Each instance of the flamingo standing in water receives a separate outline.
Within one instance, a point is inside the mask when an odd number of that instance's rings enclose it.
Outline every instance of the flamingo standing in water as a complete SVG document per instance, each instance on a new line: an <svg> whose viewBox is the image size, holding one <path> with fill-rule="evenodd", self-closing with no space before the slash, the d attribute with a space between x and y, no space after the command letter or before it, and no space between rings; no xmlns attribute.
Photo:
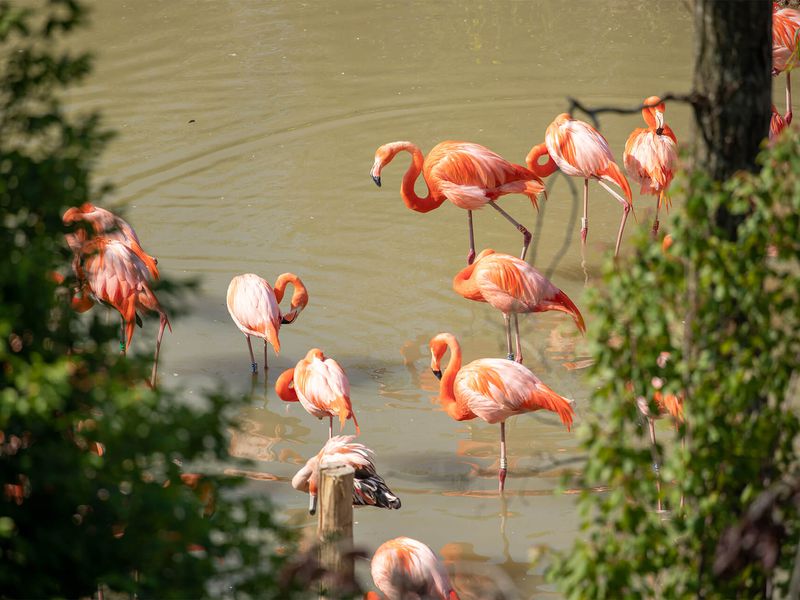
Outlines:
<svg viewBox="0 0 800 600"><path fill-rule="evenodd" d="M435 376L440 379L440 401L447 414L457 421L469 420L478 417L491 424L500 422L500 451L499 490L503 492L507 469L505 430L505 419L515 415L538 410L548 410L558 414L563 424L571 428L574 412L569 402L545 385L528 369L519 363L506 360L489 358L476 360L462 367L461 349L455 336L449 333L440 333L430 340L431 368ZM442 357L449 348L450 359L443 374L440 365Z"/></svg>
<svg viewBox="0 0 800 600"><path fill-rule="evenodd" d="M278 335L281 324L292 324L308 303L308 293L300 278L292 273L283 273L277 278L274 288L265 280L254 274L245 274L236 276L231 280L227 292L227 305L229 313L235 324L245 334L251 359L251 372L256 375L257 367L251 343L250 336L261 337L264 341L264 371L268 370L267 347L268 341L273 347L277 355L281 349ZM294 286L290 311L285 315L280 312L279 304L283 298L286 286L290 283Z"/></svg>
<svg viewBox="0 0 800 600"><path fill-rule="evenodd" d="M777 3L773 3L772 31L773 35L772 60L772 75L777 76L782 72L786 72L786 112L783 118L787 125L791 123L792 117L791 92L790 72L798 63L798 35L800 35L800 12L791 8L781 8Z"/></svg>
<svg viewBox="0 0 800 600"><path fill-rule="evenodd" d="M380 187L382 170L401 150L412 154L412 163L402 179L401 196L408 207L415 211L425 213L437 208L447 199L457 206L468 211L468 227L470 248L467 259L468 265L474 261L475 251L472 212L488 204L500 213L523 234L523 245L521 258L525 258L531 239L530 232L496 204L496 200L503 195L514 193L526 194L538 211L537 196L545 192L544 184L537 175L524 167L509 162L487 148L475 143L452 141L439 142L424 158L419 146L407 141L399 141L381 145L376 151L371 175L375 183ZM414 185L421 172L429 192L423 199L416 194Z"/></svg>
<svg viewBox="0 0 800 600"><path fill-rule="evenodd" d="M453 587L446 569L429 547L423 543L408 537L399 537L383 543L376 551L371 562L371 572L374 583L390 600L432 599L441 600L458 600L458 596ZM379 596L373 592L368 592L364 600L378 600Z"/></svg>
<svg viewBox="0 0 800 600"><path fill-rule="evenodd" d="M93 298L116 309L122 317L122 328L124 332L122 347L123 352L127 351L130 344L137 319L137 311L146 310L156 312L160 315L160 323L151 378L151 387L155 386L160 347L165 327L171 328L168 318L148 283L150 274L146 265L132 249L122 242L101 237L96 237L81 245L81 263L79 267L79 280L82 281L81 297L76 296L72 302L73 307L80 312L88 310L94 303Z"/></svg>
<svg viewBox="0 0 800 600"><path fill-rule="evenodd" d="M276 381L275 388L277 394L283 401L294 402L299 401L308 413L320 419L327 416L329 420L329 438L332 437L333 417L338 416L342 430L347 419L353 419L357 434L360 430L351 403L349 382L343 369L333 358L326 358L321 349L315 348L309 350L305 358L299 361L296 366L283 372Z"/></svg>
<svg viewBox="0 0 800 600"><path fill-rule="evenodd" d="M615 257L618 254L627 217L632 208L632 195L628 182L615 162L607 141L599 132L585 122L574 119L568 113L562 113L556 117L546 130L544 143L533 146L526 159L529 169L541 177L549 176L557 167L566 175L584 178L583 214L581 232L581 239L584 244L588 233L588 208L589 180L594 179L623 205L623 213L615 248ZM613 183L621 188L625 195L625 199L611 188L607 182ZM549 154L548 162L543 165L539 164L539 158Z"/></svg>
<svg viewBox="0 0 800 600"><path fill-rule="evenodd" d="M585 333L585 325L582 315L570 298L527 262L510 255L498 253L491 249L484 249L473 264L461 270L453 279L453 288L459 294L468 299L488 303L502 312L505 320L508 357L522 363L522 356L518 317L518 313L543 312L553 310L565 312L571 315L580 331ZM515 329L516 355L512 354L510 315L513 315Z"/></svg>
<svg viewBox="0 0 800 600"><path fill-rule="evenodd" d="M651 96L643 101L642 115L649 128L636 128L628 138L623 156L623 162L629 177L641 184L641 193L657 196L656 215L652 230L654 236L659 232L659 210L664 200L668 209L671 202L666 192L674 176L675 167L677 163L677 139L670 127L664 121L665 104L656 96Z"/></svg>
<svg viewBox="0 0 800 600"><path fill-rule="evenodd" d="M308 460L304 466L294 476L291 483L295 490L309 493L309 514L315 514L319 480L319 467L330 461L345 463L354 469L353 505L360 506L364 505L390 509L400 509L401 501L388 487L383 479L377 472L372 459L373 451L362 444L355 442L355 436L336 436L329 439L318 454Z"/></svg>

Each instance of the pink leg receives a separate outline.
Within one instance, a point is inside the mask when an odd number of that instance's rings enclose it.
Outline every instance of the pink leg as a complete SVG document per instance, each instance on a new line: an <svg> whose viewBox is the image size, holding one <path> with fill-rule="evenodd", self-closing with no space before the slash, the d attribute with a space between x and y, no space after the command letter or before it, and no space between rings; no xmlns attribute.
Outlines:
<svg viewBox="0 0 800 600"><path fill-rule="evenodd" d="M254 355L251 342L249 335L245 334L250 354L251 360L251 373L256 374L257 372L257 364L255 361Z"/></svg>
<svg viewBox="0 0 800 600"><path fill-rule="evenodd" d="M499 484L499 490L502 494L504 487L507 471L506 440L505 442L505 422L501 420L500 427L500 448L501 452L500 463L500 469L498 474Z"/></svg>
<svg viewBox="0 0 800 600"><path fill-rule="evenodd" d="M791 124L792 116L791 91L790 72L786 70L786 113L784 117L787 125Z"/></svg>
<svg viewBox="0 0 800 600"><path fill-rule="evenodd" d="M507 360L513 360L514 356L512 349L511 333L510 316L505 313L503 315L505 323L506 332L507 350Z"/></svg>
<svg viewBox="0 0 800 600"><path fill-rule="evenodd" d="M629 204L625 204L623 208L623 213L617 238L615 248L615 259L618 255L620 246L627 218L629 213L631 209Z"/></svg>
<svg viewBox="0 0 800 600"><path fill-rule="evenodd" d="M329 416L329 439L332 438L333 425L332 424L332 416Z"/></svg>
<svg viewBox="0 0 800 600"><path fill-rule="evenodd" d="M265 373L267 372L268 368L267 345L267 341L265 338L264 343L264 369Z"/></svg>
<svg viewBox="0 0 800 600"><path fill-rule="evenodd" d="M521 347L520 333L519 329L518 314L514 313L513 317L515 329L515 336L516 350L515 361L519 363L523 363L523 359Z"/></svg>
<svg viewBox="0 0 800 600"><path fill-rule="evenodd" d="M476 255L475 251L475 247L473 225L473 218L472 211L468 209L468 228L470 248L467 258L468 265L472 264Z"/></svg>
<svg viewBox="0 0 800 600"><path fill-rule="evenodd" d="M523 236L523 246L520 258L524 261L532 237L531 233L521 224L514 219L505 211L498 206L494 201L490 201L488 204L503 215L508 221L512 223Z"/></svg>
<svg viewBox="0 0 800 600"><path fill-rule="evenodd" d="M588 232L588 206L589 184L589 179L584 179L583 216L581 226L581 237L582 243L586 243Z"/></svg>
<svg viewBox="0 0 800 600"><path fill-rule="evenodd" d="M151 375L150 386L153 389L155 389L158 362L160 350L160 346L163 336L164 332L167 322L166 318L161 318L160 326L157 338L157 344L154 357L154 362L152 371Z"/></svg>
<svg viewBox="0 0 800 600"><path fill-rule="evenodd" d="M656 238L659 230L659 212L664 192L663 193L663 189L658 195L657 200L656 213L654 223L652 229L652 234L654 238Z"/></svg>
<svg viewBox="0 0 800 600"><path fill-rule="evenodd" d="M656 477L657 499L657 511L662 512L661 492L660 481L660 471L658 463L654 463L653 468L655 472ZM656 443L654 422L653 418L648 417L648 421L650 434L651 442L655 449Z"/></svg>

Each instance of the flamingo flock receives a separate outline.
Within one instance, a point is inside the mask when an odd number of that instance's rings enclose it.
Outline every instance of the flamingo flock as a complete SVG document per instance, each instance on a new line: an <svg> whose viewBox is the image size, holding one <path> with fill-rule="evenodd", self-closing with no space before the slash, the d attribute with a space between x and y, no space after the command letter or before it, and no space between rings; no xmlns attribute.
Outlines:
<svg viewBox="0 0 800 600"><path fill-rule="evenodd" d="M603 135L589 124L563 112L545 129L543 142L533 145L521 167L476 142L441 141L425 156L417 145L403 140L378 146L370 175L380 188L383 170L401 151L411 155L411 163L401 179L400 196L410 210L425 213L440 207L446 200L467 212L468 240L467 266L454 275L452 289L465 299L486 303L503 313L507 356L479 358L462 366L461 346L453 333L439 333L430 338L431 370L440 381L438 399L444 414L457 421L477 419L500 426L498 489L503 495L508 468L505 423L510 417L540 410L552 412L569 431L575 416L572 402L555 391L524 365L518 318L522 314L557 310L570 316L581 334L587 329L577 304L525 259L532 239L530 230L497 205L502 195L524 194L538 212L540 200L548 198L545 180L556 171L583 180L583 214L580 231L581 243L585 245L589 228L588 214L590 181L594 181L622 205L622 212L613 255L618 256L627 219L634 206L631 187ZM155 387L159 349L165 328L172 327L151 286L159 278L158 261L144 251L136 233L126 221L106 209L87 204L65 211L66 241L73 254L72 267L77 280L71 303L77 311L87 311L97 302L114 308L121 316L121 352L126 352L142 315L155 311L160 321L150 385ZM328 419L328 439L291 480L294 488L309 495L311 514L315 509L320 465L341 461L355 470L353 505L399 510L401 502L377 472L370 449L350 435L333 435L333 419L338 419L342 431L349 419L360 434L346 373L339 363L314 347L292 368L284 371L275 381L275 392L284 402L298 402L311 416ZM233 276L227 291L227 307L234 324L246 336L252 374L259 372L250 337L264 339L264 373L268 371L267 344L280 353L279 328L295 323L309 301L308 289L297 275L283 272L272 285L254 273ZM669 189L677 167L677 138L665 120L665 104L658 96L644 98L641 113L647 127L633 129L624 147L623 164L628 177L640 186L640 193L657 199L652 234L660 232L660 208L670 206ZM377 587L389 598L428 597L450 600L458 597L442 564L424 543L403 537L384 542L372 557L372 575ZM772 105L771 140L792 122L790 70L798 64L799 11L773 7L773 75L786 74L786 110L783 115ZM472 212L488 206L502 215L523 236L519 258L487 248L476 254ZM677 424L683 421L683 396L662 394L660 381L654 380L653 402L637 397L638 408L648 423L651 442L655 446L654 420L669 415ZM283 313L280 307L288 285L294 288L289 309ZM428 192L422 197L414 189L421 174ZM366 597L379 598L373 591Z"/></svg>

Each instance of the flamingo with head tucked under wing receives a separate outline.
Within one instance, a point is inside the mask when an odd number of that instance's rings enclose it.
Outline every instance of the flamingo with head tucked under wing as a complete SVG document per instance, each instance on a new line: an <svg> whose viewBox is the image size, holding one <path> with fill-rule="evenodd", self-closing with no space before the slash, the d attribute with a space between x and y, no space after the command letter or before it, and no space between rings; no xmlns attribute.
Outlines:
<svg viewBox="0 0 800 600"><path fill-rule="evenodd" d="M374 583L386 596L389 600L458 600L458 596L453 587L446 569L429 547L423 543L409 537L399 537L383 543L376 551L371 562L371 572ZM368 592L364 600L376 600L380 597L373 592Z"/></svg>
<svg viewBox="0 0 800 600"><path fill-rule="evenodd" d="M324 353L318 348L310 349L305 358L299 361L296 366L283 372L278 378L275 385L276 393L282 400L292 402L299 401L305 410L319 419L329 417L329 438L332 437L332 422L334 416L338 416L342 430L347 419L353 419L357 434L360 430L351 403L349 382L343 369L334 359L325 357Z"/></svg>
<svg viewBox="0 0 800 600"><path fill-rule="evenodd" d="M519 331L518 314L555 310L564 312L571 315L580 331L585 333L585 325L582 315L570 298L527 262L510 255L498 253L491 249L484 249L478 256L473 264L461 270L453 279L453 288L459 294L468 299L488 303L502 312L505 319L508 360L513 358L518 362L522 362L521 344ZM510 315L513 315L515 329L516 355L512 355Z"/></svg>
<svg viewBox="0 0 800 600"><path fill-rule="evenodd" d="M594 179L622 204L623 212L615 247L615 257L618 254L628 213L633 209L631 191L628 182L615 162L607 141L600 133L587 123L574 119L568 113L562 113L556 117L546 130L544 143L534 146L528 154L526 161L530 170L542 177L550 175L557 167L566 175L584 178L583 214L581 232L581 239L584 244L588 233L588 208L589 180ZM624 194L624 199L607 184L612 183L620 187ZM541 166L538 161L543 155L550 155L547 163Z"/></svg>
<svg viewBox="0 0 800 600"><path fill-rule="evenodd" d="M663 201L669 209L670 200L666 192L673 178L677 162L677 139L669 126L665 124L664 116L665 106L659 97L651 96L643 101L642 115L649 128L636 128L628 138L623 156L623 162L629 177L641 184L641 193L657 196L656 214L652 230L654 236L659 232L659 210Z"/></svg>
<svg viewBox="0 0 800 600"><path fill-rule="evenodd" d="M499 490L503 492L507 469L505 430L505 420L511 416L538 410L547 410L558 414L563 424L571 428L574 412L569 402L545 385L528 369L521 364L503 359L478 359L462 367L461 349L455 337L449 333L440 333L430 340L431 360L431 369L440 380L440 402L449 416L458 421L469 420L478 417L491 424L500 422L500 451ZM443 374L440 366L442 357L449 348L450 359Z"/></svg>
<svg viewBox="0 0 800 600"><path fill-rule="evenodd" d="M453 141L440 142L424 157L419 147L409 141L398 141L381 145L376 151L371 176L377 185L381 186L381 171L401 150L412 154L412 163L402 179L401 195L406 205L417 212L428 212L438 207L447 199L455 205L468 211L468 225L470 248L467 261L470 265L475 258L475 248L472 215L472 211L488 205L498 211L523 234L523 245L521 258L525 258L531 239L531 233L496 204L500 196L513 193L520 193L528 196L538 211L537 197L546 191L542 182L535 173L524 167L509 162L487 148L476 143ZM423 198L416 194L414 185L421 172L428 189L428 194Z"/></svg>
<svg viewBox="0 0 800 600"><path fill-rule="evenodd" d="M271 343L277 355L281 349L278 335L281 324L292 324L308 303L308 293L300 278L292 273L283 273L277 278L274 288L265 280L254 274L245 274L236 276L231 280L227 292L227 305L229 313L235 324L245 334L251 359L251 370L253 374L257 373L257 364L254 357L250 336L261 337L264 341L264 371L268 369L267 350L267 343ZM279 304L283 298L286 286L291 283L294 287L290 311L283 315L280 310Z"/></svg>

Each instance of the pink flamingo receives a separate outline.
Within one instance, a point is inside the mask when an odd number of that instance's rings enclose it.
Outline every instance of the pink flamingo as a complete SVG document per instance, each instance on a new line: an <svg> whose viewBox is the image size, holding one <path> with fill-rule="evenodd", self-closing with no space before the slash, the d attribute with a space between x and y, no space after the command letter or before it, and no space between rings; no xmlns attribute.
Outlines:
<svg viewBox="0 0 800 600"><path fill-rule="evenodd" d="M632 208L632 195L628 182L615 162L607 142L601 134L587 123L574 119L569 114L563 113L556 117L546 130L544 143L533 146L526 159L529 169L541 177L549 176L557 167L566 175L584 178L583 214L581 232L581 239L584 244L588 233L588 208L589 180L594 179L623 205L623 214L615 246L615 257L618 254L627 217ZM613 183L621 188L625 195L625 199L611 188L607 182ZM538 162L539 158L549 154L548 161L541 166Z"/></svg>
<svg viewBox="0 0 800 600"><path fill-rule="evenodd" d="M525 258L531 239L530 232L495 203L502 194L519 193L528 196L538 211L537 196L545 191L543 183L535 173L519 165L511 163L485 147L474 143L454 141L444 141L437 144L425 158L419 147L409 141L398 141L381 145L376 151L371 175L376 185L381 186L381 171L400 151L408 151L412 156L412 163L402 179L401 196L408 207L415 211L425 213L439 207L446 199L468 212L468 228L470 247L467 259L469 265L474 260L475 252L472 211L488 205L502 214L523 236L523 246L521 258ZM428 189L428 193L423 199L416 194L414 185L421 172Z"/></svg>
<svg viewBox="0 0 800 600"><path fill-rule="evenodd" d="M305 358L300 360L295 367L284 371L278 378L275 385L276 394L284 401L293 402L299 401L308 413L320 419L329 417L329 438L332 438L332 422L334 416L338 416L342 430L347 419L353 419L357 434L360 430L351 403L349 382L343 369L333 358L326 358L321 349L315 348L309 350Z"/></svg>
<svg viewBox="0 0 800 600"><path fill-rule="evenodd" d="M636 128L628 138L623 156L623 162L629 177L641 184L641 193L657 196L656 215L652 230L654 236L659 229L659 210L664 200L668 209L671 202L666 192L674 176L677 159L677 139L670 127L664 121L665 104L656 96L651 96L643 101L642 115L649 128Z"/></svg>
<svg viewBox="0 0 800 600"><path fill-rule="evenodd" d="M283 273L276 279L274 290L267 281L254 274L245 274L236 276L231 280L227 292L227 305L229 313L235 324L245 334L251 359L251 372L257 374L257 364L254 357L250 336L261 337L264 341L264 371L268 370L267 349L268 341L273 347L277 355L281 349L278 334L281 324L292 324L308 303L308 293L300 278L292 273ZM283 298L286 286L290 283L294 286L290 311L285 315L280 312L279 304Z"/></svg>
<svg viewBox="0 0 800 600"><path fill-rule="evenodd" d="M79 280L82 281L81 298L75 297L72 302L73 307L81 313L93 306L93 299L110 305L121 314L124 339L121 343L123 353L127 351L130 344L137 319L137 311L147 310L159 313L160 322L151 380L151 387L155 386L160 347L165 327L171 328L168 318L148 284L150 274L146 265L132 249L122 242L101 237L96 237L81 245L81 256L83 260L79 266Z"/></svg>
<svg viewBox="0 0 800 600"><path fill-rule="evenodd" d="M309 459L303 467L296 473L291 482L294 489L309 493L309 514L315 514L319 480L319 468L327 462L342 462L355 470L353 497L353 505L360 506L364 505L390 509L400 509L401 501L388 487L383 479L377 472L372 459L373 451L362 444L355 442L355 436L336 436L330 438L317 455Z"/></svg>
<svg viewBox="0 0 800 600"><path fill-rule="evenodd" d="M769 136L770 143L774 142L782 131L788 126L788 124L784 117L778 112L774 104L771 107L771 114Z"/></svg>
<svg viewBox="0 0 800 600"><path fill-rule="evenodd" d="M786 112L783 118L787 125L792 122L791 88L790 75L791 71L798 63L798 32L800 32L800 12L791 8L781 8L777 3L773 3L773 20L772 75L777 76L782 72L786 72Z"/></svg>
<svg viewBox="0 0 800 600"><path fill-rule="evenodd" d="M478 417L491 424L500 422L500 451L499 490L503 492L507 469L505 430L505 419L515 415L538 410L547 410L558 414L562 422L570 430L574 414L570 403L541 382L531 371L519 363L506 360L489 358L476 360L462 367L461 349L455 336L449 333L439 333L429 343L432 357L431 368L435 376L440 379L440 401L447 414L457 421L469 420ZM441 359L449 348L450 359L443 374L440 365Z"/></svg>
<svg viewBox="0 0 800 600"><path fill-rule="evenodd" d="M371 562L371 572L374 583L386 596L389 600L419 600L423 599L458 600L458 596L451 583L447 571L430 548L421 542L407 537L399 537L383 543L376 551ZM373 592L368 592L364 600L378 600L379 596Z"/></svg>
<svg viewBox="0 0 800 600"><path fill-rule="evenodd" d="M459 294L468 299L487 303L502 312L505 322L508 359L514 358L517 362L522 362L521 344L519 331L518 314L555 310L564 312L571 315L580 331L585 333L585 325L581 313L568 296L553 284L537 270L525 261L506 254L496 253L491 249L484 249L478 256L473 264L461 270L453 279L453 288ZM512 354L510 315L513 314L515 330L516 355Z"/></svg>

